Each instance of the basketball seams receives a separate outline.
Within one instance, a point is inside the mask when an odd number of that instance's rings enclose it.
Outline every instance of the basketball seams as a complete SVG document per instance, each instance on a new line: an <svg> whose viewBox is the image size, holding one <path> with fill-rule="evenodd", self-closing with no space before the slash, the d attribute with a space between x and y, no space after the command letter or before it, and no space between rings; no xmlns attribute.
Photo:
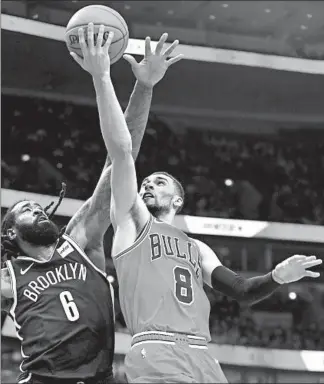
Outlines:
<svg viewBox="0 0 324 384"><path fill-rule="evenodd" d="M100 5L89 5L78 11L81 12L83 17L85 15L85 11L89 9L90 8L94 9L96 8L101 10L99 11L102 11L106 13L110 16L110 15L115 17L120 23L124 28L125 30L123 34L125 33L126 35L128 32L128 26L125 20L124 19L118 12L111 8L106 6ZM67 26L68 29L69 27L69 25L71 21L74 21L75 17L76 14L74 14L70 20ZM86 25L86 23L85 23L81 25Z"/></svg>
<svg viewBox="0 0 324 384"><path fill-rule="evenodd" d="M117 20L121 22L121 23L125 29L125 32L127 36L128 31L128 27L125 20L122 17L119 13L111 8L109 8L109 13L106 6L99 5L95 5L94 8L98 8L101 9L106 12L116 17Z"/></svg>
<svg viewBox="0 0 324 384"><path fill-rule="evenodd" d="M112 49L109 49L109 53L111 60L111 64L112 64L118 61L127 47L129 38L129 32L127 23L122 16L116 11L110 8L102 5L90 5L81 9L72 16L66 28L65 37L65 41L68 48L71 52L74 52L79 55L82 51L76 40L77 30L81 28L86 31L89 22L92 21L96 30L96 34L100 25L104 25L105 29L105 33L111 31L115 32L116 40L113 40L111 44Z"/></svg>
<svg viewBox="0 0 324 384"><path fill-rule="evenodd" d="M118 31L122 34L122 37L115 41L112 42L114 43L121 40L122 39L128 36L128 32L124 35L122 30L117 27L113 26L104 26L107 28L113 28ZM81 24L83 25L77 25L67 31L66 32L65 36L69 36L72 31L76 28L80 28L82 27L86 28L85 24ZM101 24L94 24L94 27L100 27Z"/></svg>

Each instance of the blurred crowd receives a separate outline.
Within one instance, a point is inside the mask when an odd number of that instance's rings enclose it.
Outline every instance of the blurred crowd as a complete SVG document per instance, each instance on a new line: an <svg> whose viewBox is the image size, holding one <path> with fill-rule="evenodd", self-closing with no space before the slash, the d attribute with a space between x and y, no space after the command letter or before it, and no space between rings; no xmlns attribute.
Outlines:
<svg viewBox="0 0 324 384"><path fill-rule="evenodd" d="M279 318L268 323L263 319L258 321L254 311L250 309L242 310L236 302L224 296L218 295L218 298L213 303L210 321L210 327L212 340L219 344L227 344L279 349L306 350L324 350L324 326L315 321L302 321L289 311L289 300L280 303L280 307L276 302L277 306L275 312L269 312L268 316L271 318L276 312L291 315L291 321L282 322ZM298 317L301 313L303 308L299 308ZM262 312L266 320L267 312Z"/></svg>
<svg viewBox="0 0 324 384"><path fill-rule="evenodd" d="M150 172L158 170L170 172L183 183L187 195L183 213L193 215L280 221L297 223L324 224L324 178L319 176L324 172L324 140L296 138L293 134L288 137L264 138L232 135L191 129L176 131L155 116L151 116L137 163L139 181ZM85 199L90 196L99 177L105 161L106 153L100 133L97 111L95 107L77 106L63 102L12 96L2 96L2 187L49 194L57 193L63 180L68 184L67 197Z"/></svg>

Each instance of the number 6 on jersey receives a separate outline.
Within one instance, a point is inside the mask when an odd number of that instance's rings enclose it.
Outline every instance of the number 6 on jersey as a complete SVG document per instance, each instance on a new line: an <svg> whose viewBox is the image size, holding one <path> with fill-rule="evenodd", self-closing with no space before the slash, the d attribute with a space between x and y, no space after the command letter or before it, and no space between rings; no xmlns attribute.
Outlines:
<svg viewBox="0 0 324 384"><path fill-rule="evenodd" d="M78 320L80 316L79 317L79 312L72 295L69 291L64 291L60 293L59 297L64 310L68 320L72 322Z"/></svg>

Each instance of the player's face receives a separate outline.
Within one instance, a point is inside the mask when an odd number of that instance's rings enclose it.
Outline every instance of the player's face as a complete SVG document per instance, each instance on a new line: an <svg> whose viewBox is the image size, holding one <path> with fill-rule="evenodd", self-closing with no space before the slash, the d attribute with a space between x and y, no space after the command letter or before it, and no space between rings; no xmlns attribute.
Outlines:
<svg viewBox="0 0 324 384"><path fill-rule="evenodd" d="M15 223L14 228L17 235L19 237L23 240L37 246L45 246L53 244L58 238L59 234L59 230L55 223L50 220L40 205L32 201L22 201L15 206L12 212L15 214Z"/></svg>
<svg viewBox="0 0 324 384"><path fill-rule="evenodd" d="M152 214L159 213L164 211L168 211L171 209L173 201L176 195L176 192L173 180L166 175L157 173L150 176L144 179L140 191L140 196L143 200L149 210Z"/></svg>

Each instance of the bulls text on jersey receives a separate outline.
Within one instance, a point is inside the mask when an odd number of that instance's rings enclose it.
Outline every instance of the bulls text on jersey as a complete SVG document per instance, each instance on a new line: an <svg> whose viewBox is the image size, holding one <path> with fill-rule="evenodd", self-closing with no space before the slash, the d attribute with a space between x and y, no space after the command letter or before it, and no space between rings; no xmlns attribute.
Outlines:
<svg viewBox="0 0 324 384"><path fill-rule="evenodd" d="M198 279L200 277L201 269L201 263L198 251L194 245L191 241L181 241L176 237L167 236L157 233L153 233L149 235L151 252L151 260L153 261L159 259L163 255L163 251L166 256L185 260L190 263Z"/></svg>

